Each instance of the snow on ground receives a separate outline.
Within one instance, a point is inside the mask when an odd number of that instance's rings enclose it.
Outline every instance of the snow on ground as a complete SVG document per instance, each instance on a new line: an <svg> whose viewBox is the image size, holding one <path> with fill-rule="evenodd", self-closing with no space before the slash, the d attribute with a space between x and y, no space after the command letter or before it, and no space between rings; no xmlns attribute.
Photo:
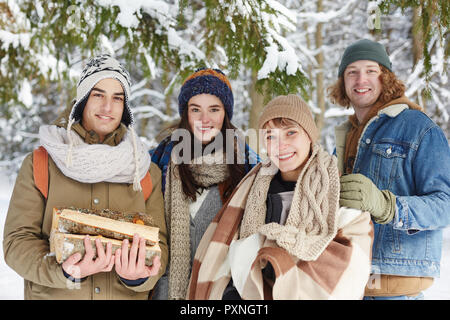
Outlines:
<svg viewBox="0 0 450 320"><path fill-rule="evenodd" d="M3 250L3 246L1 244L0 249L0 300L19 300L23 299L23 279L16 273L12 269L7 266L4 260ZM3 243L3 229L6 217L8 206L12 191L12 185L6 176L0 174L0 238Z"/></svg>
<svg viewBox="0 0 450 320"><path fill-rule="evenodd" d="M445 228L443 236L443 243L441 265L441 271L440 278L436 279L433 284L429 289L424 292L425 299L430 300L450 300L450 228Z"/></svg>
<svg viewBox="0 0 450 320"><path fill-rule="evenodd" d="M448 228L444 230L443 247L443 251L441 263L441 278L435 280L434 285L424 292L425 299L450 300L450 228ZM23 299L23 279L7 266L4 261L2 245L0 247L0 300L19 300ZM3 240L3 229L8 207L9 201L12 191L12 184L8 182L8 179L0 174L0 203L0 239Z"/></svg>

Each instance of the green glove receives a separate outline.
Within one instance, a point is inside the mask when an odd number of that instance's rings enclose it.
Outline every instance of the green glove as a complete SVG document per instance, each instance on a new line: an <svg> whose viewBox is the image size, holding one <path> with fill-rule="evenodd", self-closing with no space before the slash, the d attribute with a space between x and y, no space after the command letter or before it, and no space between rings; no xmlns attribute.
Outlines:
<svg viewBox="0 0 450 320"><path fill-rule="evenodd" d="M368 178L361 174L350 174L341 176L340 181L340 200L339 202L341 206L358 209L370 212L375 222L381 224L389 223L394 217L396 205L396 198L394 194L387 190L379 190L377 186Z"/></svg>

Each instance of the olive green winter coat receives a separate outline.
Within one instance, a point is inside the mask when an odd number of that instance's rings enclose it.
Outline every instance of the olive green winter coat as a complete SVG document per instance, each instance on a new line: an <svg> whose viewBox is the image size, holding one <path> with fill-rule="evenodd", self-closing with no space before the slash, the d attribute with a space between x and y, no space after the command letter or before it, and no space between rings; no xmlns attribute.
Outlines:
<svg viewBox="0 0 450 320"><path fill-rule="evenodd" d="M5 224L3 246L6 263L24 279L24 299L147 299L149 292L165 271L168 258L167 238L163 198L161 190L161 171L153 162L149 169L152 182L152 193L145 202L142 192L135 192L132 184L108 183L104 182L91 184L81 183L64 176L49 156L49 188L47 201L36 187L33 179L32 154L29 154L25 159L19 172L13 192ZM55 257L49 254L49 239L52 220L52 208L57 207L67 207L69 206L93 209L108 209L124 212L143 212L151 216L154 222L154 226L160 228L161 268L157 276L151 277L141 285L132 287L126 286L113 269L111 272L102 272L90 276L76 289L68 288L73 284L64 276L61 265L56 262ZM88 132L78 123L71 128L89 143L99 143L97 135L93 132ZM127 129L121 124L119 128L105 138L104 144L118 145ZM64 120L58 124L64 124Z"/></svg>

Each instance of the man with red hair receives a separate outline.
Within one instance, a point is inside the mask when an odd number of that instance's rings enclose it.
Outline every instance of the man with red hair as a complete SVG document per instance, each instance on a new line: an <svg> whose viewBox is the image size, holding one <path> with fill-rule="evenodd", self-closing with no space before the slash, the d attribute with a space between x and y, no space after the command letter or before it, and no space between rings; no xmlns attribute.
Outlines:
<svg viewBox="0 0 450 320"><path fill-rule="evenodd" d="M443 132L423 111L421 107L406 98L404 85L392 71L392 64L383 45L363 38L347 47L342 57L338 73L338 80L329 89L329 96L332 102L347 107L352 106L355 112L346 122L336 128L336 153L341 176L340 205L360 209L371 213L375 229L372 262L372 276L365 293L366 299L423 299L423 291L432 285L434 277L439 277L442 242L442 229L450 225L450 151L448 142Z"/></svg>

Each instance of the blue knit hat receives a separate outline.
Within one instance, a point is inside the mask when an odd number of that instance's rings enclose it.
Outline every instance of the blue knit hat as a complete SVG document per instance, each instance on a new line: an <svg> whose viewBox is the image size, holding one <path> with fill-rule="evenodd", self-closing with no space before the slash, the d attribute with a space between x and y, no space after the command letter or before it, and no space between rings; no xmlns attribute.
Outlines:
<svg viewBox="0 0 450 320"><path fill-rule="evenodd" d="M218 69L211 69L203 68L197 70L190 76L186 79L182 86L178 97L179 105L179 114L181 116L189 101L192 97L201 94L209 94L217 96L223 104L230 121L233 115L234 99L230 83L228 79L222 71Z"/></svg>

